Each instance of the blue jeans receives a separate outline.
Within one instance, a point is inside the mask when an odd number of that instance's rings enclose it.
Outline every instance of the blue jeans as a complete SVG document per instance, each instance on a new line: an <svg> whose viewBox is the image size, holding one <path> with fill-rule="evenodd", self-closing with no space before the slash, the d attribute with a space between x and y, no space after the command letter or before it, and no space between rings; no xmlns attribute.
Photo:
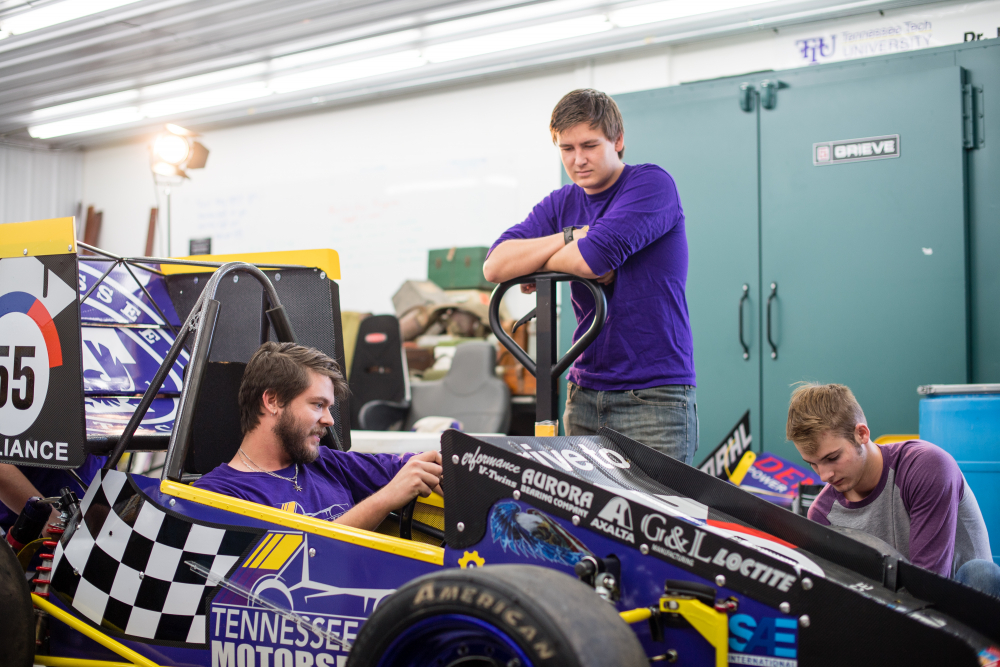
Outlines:
<svg viewBox="0 0 1000 667"><path fill-rule="evenodd" d="M690 465L698 445L698 422L695 387L687 385L666 385L644 389L616 391L599 391L584 388L568 382L564 424L567 435L595 435L601 427L607 427L676 459Z"/></svg>
<svg viewBox="0 0 1000 667"><path fill-rule="evenodd" d="M1000 598L1000 566L991 560L978 559L968 561L960 567L954 578L958 582L991 596Z"/></svg>

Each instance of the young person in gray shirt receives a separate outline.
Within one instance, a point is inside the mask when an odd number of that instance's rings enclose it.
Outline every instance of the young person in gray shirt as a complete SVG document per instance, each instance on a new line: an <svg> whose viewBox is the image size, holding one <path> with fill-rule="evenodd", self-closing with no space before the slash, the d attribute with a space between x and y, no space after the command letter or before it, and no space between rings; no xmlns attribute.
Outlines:
<svg viewBox="0 0 1000 667"><path fill-rule="evenodd" d="M1000 598L1000 567L993 562L985 522L974 495L952 456L934 444L919 439L879 446L872 441L864 413L850 389L842 385L801 384L792 394L785 434L826 485L809 509L808 518L821 524L851 527L878 537L898 550L913 564Z"/></svg>

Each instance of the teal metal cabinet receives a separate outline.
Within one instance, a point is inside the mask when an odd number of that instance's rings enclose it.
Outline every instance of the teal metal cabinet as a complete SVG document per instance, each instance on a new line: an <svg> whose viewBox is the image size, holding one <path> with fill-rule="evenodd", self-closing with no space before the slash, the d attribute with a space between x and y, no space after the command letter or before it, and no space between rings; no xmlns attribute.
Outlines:
<svg viewBox="0 0 1000 667"><path fill-rule="evenodd" d="M690 258L687 288L687 298L694 339L698 408L701 427L698 460L725 435L746 411L751 410L751 425L759 424L759 324L757 313L760 303L758 254L757 167L757 119L755 113L742 113L737 105L733 82L727 81L623 95L617 99L625 120L626 160L630 163L656 163L675 179L685 215Z"/></svg>
<svg viewBox="0 0 1000 667"><path fill-rule="evenodd" d="M768 341L767 298L762 305L765 351L762 363L763 441L768 450L785 456L797 456L784 437L787 405L793 383L803 380L843 383L853 388L875 433L913 433L919 417L915 389L920 384L965 382L967 371L964 154L962 128L962 70L956 66L925 71L864 76L868 72L856 67L856 77L845 78L843 71L804 71L782 79L789 87L778 91L773 109L760 110L761 256L762 289L776 293L771 302L770 338L775 344L775 356ZM817 142L898 135L899 157L814 166L813 146Z"/></svg>
<svg viewBox="0 0 1000 667"><path fill-rule="evenodd" d="M896 60L895 66L866 67L860 63L722 80L617 96L626 124L626 157L629 162L654 162L675 176L686 215L691 260L687 293L694 335L702 451L716 445L749 407L757 447L797 459L784 434L789 395L797 381L843 382L854 388L876 433L913 432L917 424L916 386L933 382L964 382L968 374L965 180L962 115L963 71L945 58L928 58L925 62ZM899 157L815 166L814 143L898 135ZM743 306L743 338L749 353L745 361L738 327L743 284L748 286Z"/></svg>

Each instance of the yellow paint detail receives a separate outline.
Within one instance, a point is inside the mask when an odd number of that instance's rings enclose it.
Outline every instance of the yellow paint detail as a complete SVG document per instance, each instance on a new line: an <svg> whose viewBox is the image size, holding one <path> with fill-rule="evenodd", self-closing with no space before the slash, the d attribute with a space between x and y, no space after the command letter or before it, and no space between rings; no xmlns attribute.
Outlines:
<svg viewBox="0 0 1000 667"><path fill-rule="evenodd" d="M266 522L348 543L442 566L444 562L444 552L442 548L401 539L326 521L312 517L285 512L278 508L269 507L164 479L159 488L164 494L210 506Z"/></svg>
<svg viewBox="0 0 1000 667"><path fill-rule="evenodd" d="M686 620L715 648L716 657L715 662L715 667L728 667L728 616L724 613L713 608L696 599L683 597L664 596L660 600L660 611L666 613L679 614Z"/></svg>
<svg viewBox="0 0 1000 667"><path fill-rule="evenodd" d="M335 249L313 249L311 250L278 251L216 255L203 255L180 257L176 259L222 263L238 261L259 265L263 268L268 264L294 265L311 268L317 268L325 272L328 279L341 279L339 255ZM160 269L168 275L194 273L206 273L215 271L213 267L163 264Z"/></svg>
<svg viewBox="0 0 1000 667"><path fill-rule="evenodd" d="M535 437L553 437L557 435L558 429L558 423L550 424L544 424L536 422L534 428L534 433Z"/></svg>
<svg viewBox="0 0 1000 667"><path fill-rule="evenodd" d="M261 551L269 541L272 536L269 535L263 539L254 551L249 557L246 562L248 564L252 562L259 555Z"/></svg>
<svg viewBox="0 0 1000 667"><path fill-rule="evenodd" d="M127 647L71 614L49 602L36 594L32 593L31 597L34 605L75 630L81 633L124 658L141 667L159 667L159 665L133 650Z"/></svg>
<svg viewBox="0 0 1000 667"><path fill-rule="evenodd" d="M289 501L281 505L281 509L284 511L295 513L297 505L296 501Z"/></svg>
<svg viewBox="0 0 1000 667"><path fill-rule="evenodd" d="M744 453L729 479L733 484L739 486L743 480L749 469L755 461L757 455L752 451L749 450Z"/></svg>
<svg viewBox="0 0 1000 667"><path fill-rule="evenodd" d="M249 561L246 567L253 568L258 568L263 562L280 540L282 535L278 534L271 534L259 550L259 552L256 557Z"/></svg>
<svg viewBox="0 0 1000 667"><path fill-rule="evenodd" d="M648 608L640 608L636 609L620 612L620 616L625 623L632 624L644 621L648 619L652 616L652 610Z"/></svg>
<svg viewBox="0 0 1000 667"><path fill-rule="evenodd" d="M877 444L882 445L891 444L899 442L905 442L911 440L919 440L919 434L886 434L880 436L873 441Z"/></svg>
<svg viewBox="0 0 1000 667"><path fill-rule="evenodd" d="M425 504L444 509L444 501L443 496L432 492L431 495L425 498L418 496L416 501L420 504Z"/></svg>
<svg viewBox="0 0 1000 667"><path fill-rule="evenodd" d="M483 567L485 564L485 559L479 556L478 551L465 551L463 557L457 561L462 569L467 569L470 567Z"/></svg>
<svg viewBox="0 0 1000 667"><path fill-rule="evenodd" d="M53 656L35 655L33 661L35 665L41 665L45 667L135 667L134 663L82 659Z"/></svg>
<svg viewBox="0 0 1000 667"><path fill-rule="evenodd" d="M0 236L0 258L4 258L66 254L75 254L77 250L73 217L60 218L16 223L4 224Z"/></svg>
<svg viewBox="0 0 1000 667"><path fill-rule="evenodd" d="M276 570L281 568L288 559L303 542L303 536L300 534L285 534L275 546L269 555L258 568Z"/></svg>

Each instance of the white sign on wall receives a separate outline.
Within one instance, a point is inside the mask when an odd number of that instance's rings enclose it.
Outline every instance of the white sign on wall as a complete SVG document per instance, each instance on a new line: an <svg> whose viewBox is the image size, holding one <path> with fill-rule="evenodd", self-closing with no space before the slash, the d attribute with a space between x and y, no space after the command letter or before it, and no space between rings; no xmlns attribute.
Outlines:
<svg viewBox="0 0 1000 667"><path fill-rule="evenodd" d="M794 31L787 31L782 51L785 55L784 66L794 67L900 53L927 48L1000 37L1000 2L979 2L960 4L951 3L870 15L864 18L846 19L839 22L826 22Z"/></svg>

